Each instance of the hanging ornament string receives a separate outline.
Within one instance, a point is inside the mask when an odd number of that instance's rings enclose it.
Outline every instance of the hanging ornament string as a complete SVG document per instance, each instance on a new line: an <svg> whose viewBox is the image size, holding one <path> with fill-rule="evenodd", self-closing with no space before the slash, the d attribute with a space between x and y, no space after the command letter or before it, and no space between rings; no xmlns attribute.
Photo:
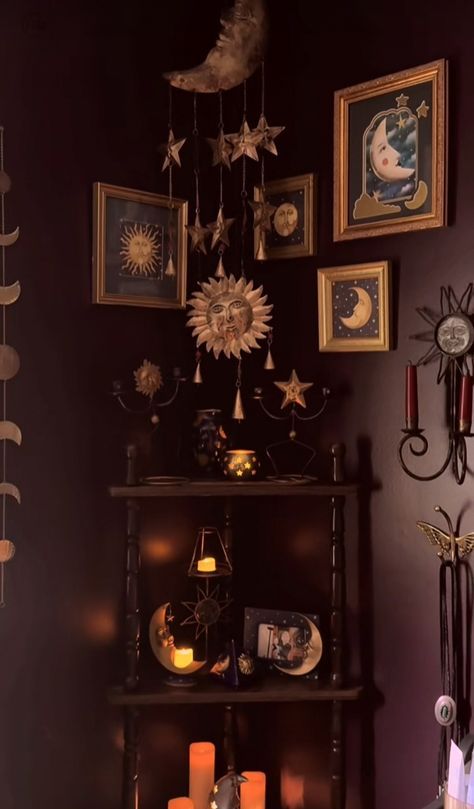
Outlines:
<svg viewBox="0 0 474 809"><path fill-rule="evenodd" d="M220 278L224 278L226 275L223 260L223 255L225 251L225 245L222 241L219 245L218 251L219 259L215 273L215 277ZM222 90L219 93L219 112L218 135L221 143L225 143L224 133L223 110L223 99ZM223 211L223 172L224 162L222 159L219 163L219 209ZM228 156L227 159L229 161Z"/></svg>
<svg viewBox="0 0 474 809"><path fill-rule="evenodd" d="M242 209L241 232L241 246L240 269L241 277L246 281L245 264L246 234L247 226L247 200L246 177L246 155L244 151L242 155L242 188L241 193ZM243 122L246 123L247 119L247 82L243 81Z"/></svg>
<svg viewBox="0 0 474 809"><path fill-rule="evenodd" d="M173 177L173 160L170 159L168 168L169 172L169 176L168 191L169 195L168 208L168 226L167 230L168 252L168 260L165 271L165 276L172 278L176 276L176 270L173 258ZM174 140L172 125L172 87L170 84L169 91L169 118L168 122L169 142Z"/></svg>
<svg viewBox="0 0 474 809"><path fill-rule="evenodd" d="M1 561L0 568L0 607L5 607L5 601L4 560ZM2 539L6 539L6 526L7 510L6 493L4 492L2 496ZM2 457L2 480L4 483L7 479L6 471L7 467L7 453L6 440L3 440ZM3 175L4 169L4 130L2 126L0 129L0 170ZM2 274L2 286L6 287L6 248L3 244L1 250ZM3 388L2 419L5 423L7 419L7 383L4 379ZM3 192L1 195L1 232L5 235L5 196ZM2 345L6 347L6 307L2 306Z"/></svg>
<svg viewBox="0 0 474 809"><path fill-rule="evenodd" d="M202 255L207 253L205 241L211 231L206 227L202 227L200 217L200 185L199 142L199 134L197 112L197 96L195 93L193 99L194 118L193 129L192 133L193 137L193 152L195 196L195 217L193 225L187 225L186 227L191 238L191 252L196 252L198 257L198 282L202 282Z"/></svg>

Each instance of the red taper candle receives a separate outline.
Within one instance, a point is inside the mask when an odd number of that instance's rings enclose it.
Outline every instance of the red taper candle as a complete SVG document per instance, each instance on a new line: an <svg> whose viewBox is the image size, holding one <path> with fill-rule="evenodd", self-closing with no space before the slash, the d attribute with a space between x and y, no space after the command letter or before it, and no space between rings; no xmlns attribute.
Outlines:
<svg viewBox="0 0 474 809"><path fill-rule="evenodd" d="M468 375L462 375L459 394L459 420L458 425L460 433L469 433L471 428L472 416L473 384L473 379L471 375L467 374Z"/></svg>
<svg viewBox="0 0 474 809"><path fill-rule="evenodd" d="M418 429L418 401L417 378L417 367L410 363L406 368L406 426L407 430L414 430Z"/></svg>

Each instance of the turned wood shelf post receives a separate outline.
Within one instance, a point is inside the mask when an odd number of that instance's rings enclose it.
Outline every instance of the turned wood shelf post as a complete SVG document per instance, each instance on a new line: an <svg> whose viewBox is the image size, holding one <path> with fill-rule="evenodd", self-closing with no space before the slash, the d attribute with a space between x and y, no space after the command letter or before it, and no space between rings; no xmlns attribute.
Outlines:
<svg viewBox="0 0 474 809"><path fill-rule="evenodd" d="M139 505L136 498L128 498L126 502L127 512L125 602L125 690L134 691L138 686L138 671L140 640L140 620L138 586L138 576L140 564L139 535ZM124 744L122 806L126 809L137 809L138 805L138 710L128 706L124 712ZM127 485L131 486L137 483L136 470L137 448L131 444L127 449Z"/></svg>

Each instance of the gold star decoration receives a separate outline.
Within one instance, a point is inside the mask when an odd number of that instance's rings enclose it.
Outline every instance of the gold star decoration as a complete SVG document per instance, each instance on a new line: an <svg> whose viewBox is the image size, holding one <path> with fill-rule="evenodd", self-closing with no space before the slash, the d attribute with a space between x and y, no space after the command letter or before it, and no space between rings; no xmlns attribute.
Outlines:
<svg viewBox="0 0 474 809"><path fill-rule="evenodd" d="M219 792L219 787L216 783L213 788L213 793L216 794Z"/></svg>
<svg viewBox="0 0 474 809"><path fill-rule="evenodd" d="M254 214L254 220L253 224L254 228L260 227L260 229L269 232L271 231L271 218L276 210L276 206L271 205L264 200L262 202L250 201L249 202Z"/></svg>
<svg viewBox="0 0 474 809"><path fill-rule="evenodd" d="M224 217L223 208L220 206L216 221L211 223L207 227L212 234L212 238L211 249L214 249L216 245L220 242L230 247L229 233L228 232L235 220L235 218L231 218L227 219Z"/></svg>
<svg viewBox="0 0 474 809"><path fill-rule="evenodd" d="M191 238L191 252L200 252L207 255L207 251L205 241L210 232L209 227L202 227L200 220L199 213L196 211L194 225L186 225L186 228Z"/></svg>
<svg viewBox="0 0 474 809"><path fill-rule="evenodd" d="M424 100L422 102L416 109L417 114L419 119L423 118L427 118L430 108L426 103Z"/></svg>
<svg viewBox="0 0 474 809"><path fill-rule="evenodd" d="M228 141L232 144L233 150L231 160L233 162L242 156L245 155L256 161L259 160L256 148L256 145L260 138L260 133L256 134L256 130L251 131L246 120L244 120L239 133L231 134L227 136Z"/></svg>
<svg viewBox="0 0 474 809"><path fill-rule="evenodd" d="M167 144L161 144L161 151L165 153L165 157L162 168L163 171L170 166L176 165L181 168L181 163L179 153L187 138L176 140L172 129L170 127Z"/></svg>
<svg viewBox="0 0 474 809"><path fill-rule="evenodd" d="M216 801L212 801L210 804L210 809L218 809L218 806Z"/></svg>
<svg viewBox="0 0 474 809"><path fill-rule="evenodd" d="M397 98L396 96L397 106L398 108L406 106L407 103L409 99L409 97L402 92Z"/></svg>
<svg viewBox="0 0 474 809"><path fill-rule="evenodd" d="M402 117L401 114L398 120L397 125L399 129L400 130L404 128L405 128L408 118L406 117Z"/></svg>
<svg viewBox="0 0 474 809"><path fill-rule="evenodd" d="M260 117L256 128L254 132L258 137L257 146L265 149L275 155L278 154L274 140L284 131L285 127L281 126L270 127L263 113L262 113Z"/></svg>
<svg viewBox="0 0 474 809"><path fill-rule="evenodd" d="M212 158L212 166L225 165L230 170L231 166L230 161L230 156L234 148L227 141L222 129L221 128L216 139L206 138L207 141L211 148L213 153Z"/></svg>
<svg viewBox="0 0 474 809"><path fill-rule="evenodd" d="M300 381L295 370L293 369L290 377L287 382L274 382L274 385L285 394L281 406L281 410L290 404L298 404L303 407L306 408L306 403L304 395L304 391L312 387L314 383L304 383Z"/></svg>

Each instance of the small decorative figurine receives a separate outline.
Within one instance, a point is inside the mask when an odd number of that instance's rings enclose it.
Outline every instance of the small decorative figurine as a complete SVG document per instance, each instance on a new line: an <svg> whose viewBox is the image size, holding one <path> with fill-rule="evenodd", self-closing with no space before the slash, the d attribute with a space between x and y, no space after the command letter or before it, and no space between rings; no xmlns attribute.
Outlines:
<svg viewBox="0 0 474 809"><path fill-rule="evenodd" d="M244 686L254 679L255 671L255 661L250 655L244 652L238 654L236 650L235 641L231 640L227 645L226 651L219 655L213 667L211 668L210 673L217 676L227 686L237 688Z"/></svg>
<svg viewBox="0 0 474 809"><path fill-rule="evenodd" d="M150 644L155 656L164 668L178 677L168 678L166 682L171 685L191 685L195 682L188 676L195 673L205 665L206 661L193 661L193 650L176 647L174 637L170 631L169 625L174 619L169 602L161 605L153 614L150 622L149 633Z"/></svg>
<svg viewBox="0 0 474 809"><path fill-rule="evenodd" d="M246 782L248 778L231 771L217 781L209 797L209 809L239 809L240 805L240 801L239 788L240 784Z"/></svg>

